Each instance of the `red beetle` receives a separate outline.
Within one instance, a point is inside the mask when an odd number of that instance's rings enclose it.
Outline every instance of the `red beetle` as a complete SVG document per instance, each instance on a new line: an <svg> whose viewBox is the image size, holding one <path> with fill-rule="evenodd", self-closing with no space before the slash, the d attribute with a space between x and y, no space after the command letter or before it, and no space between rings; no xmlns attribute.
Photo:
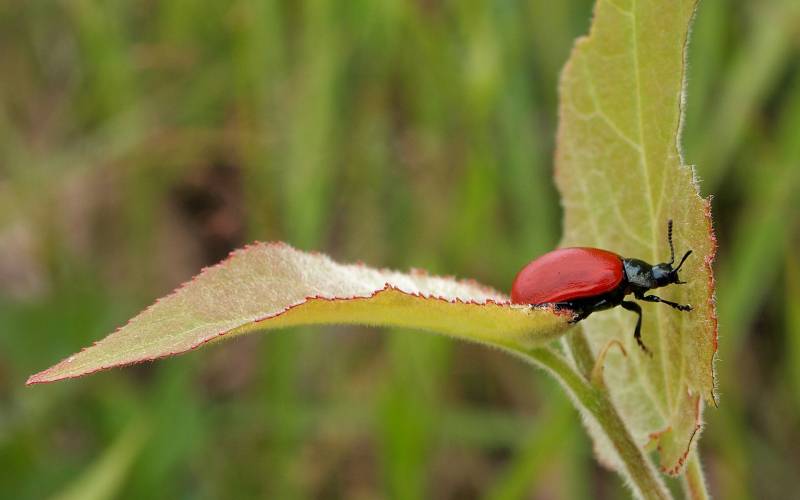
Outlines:
<svg viewBox="0 0 800 500"><path fill-rule="evenodd" d="M557 249L532 261L519 272L512 285L512 302L516 304L544 305L549 304L574 311L576 315L571 322L575 323L587 317L593 312L608 309L618 305L638 315L634 336L640 347L649 353L641 338L642 311L640 305L623 297L633 292L635 299L651 302L661 302L681 311L692 311L692 306L678 304L653 295L645 295L649 290L673 284L683 284L677 273L692 251L688 250L676 268L671 267L675 260L672 239L672 221L668 220L668 238L671 255L670 262L653 265L638 259L626 258L609 251L595 248L579 247Z"/></svg>

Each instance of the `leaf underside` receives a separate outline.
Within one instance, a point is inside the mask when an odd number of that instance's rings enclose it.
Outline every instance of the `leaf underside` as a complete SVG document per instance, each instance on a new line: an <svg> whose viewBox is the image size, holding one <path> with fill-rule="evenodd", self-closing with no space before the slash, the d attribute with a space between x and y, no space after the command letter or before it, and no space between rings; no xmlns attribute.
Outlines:
<svg viewBox="0 0 800 500"><path fill-rule="evenodd" d="M225 261L207 269L172 294L160 300L109 336L54 366L29 378L28 384L49 382L80 376L101 370L179 354L213 341L253 331L314 324L359 324L408 327L430 331L513 351L528 349L551 341L569 328L571 316L546 307L536 308L511 304L507 296L474 282L431 276L417 270L407 274L355 265L338 264L322 254L302 252L282 243L259 243L235 252Z"/></svg>
<svg viewBox="0 0 800 500"><path fill-rule="evenodd" d="M605 379L611 398L637 443L660 449L660 469L669 474L678 474L701 425L702 399L714 402L714 358L718 340L711 265L716 251L708 200L701 197L693 168L685 165L679 147L687 38L696 0L598 0L589 36L578 41L564 70L560 86L560 119L556 158L556 179L565 210L563 246L595 246L654 263L670 260L666 231L667 219L675 221L674 239L678 255L690 248L694 252L679 273L687 285L673 285L653 292L666 299L694 306L690 313L677 312L663 304L641 303L644 312L643 339L655 357L644 355L633 339L635 314L622 310L597 313L581 324L595 356L611 339L622 341L631 355L610 354L606 360ZM601 461L616 469L619 462L614 450L595 433L595 448Z"/></svg>

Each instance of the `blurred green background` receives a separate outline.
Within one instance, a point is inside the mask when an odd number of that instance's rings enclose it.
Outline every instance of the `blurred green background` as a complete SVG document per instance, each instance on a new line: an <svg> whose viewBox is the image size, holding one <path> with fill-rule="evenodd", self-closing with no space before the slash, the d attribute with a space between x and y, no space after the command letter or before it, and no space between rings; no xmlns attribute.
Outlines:
<svg viewBox="0 0 800 500"><path fill-rule="evenodd" d="M285 240L301 249L320 249L337 259L405 269L413 266L470 278L506 289L522 264L558 244L561 216L552 176L558 74L575 37L588 31L591 1L308 0L208 2L197 0L154 2L65 0L58 2L2 2L0 13L0 498L293 498L404 499L627 498L620 480L594 463L590 443L567 399L547 376L499 352L412 332L347 327L294 330L247 337L172 359L47 386L23 387L26 378L113 330L148 304L231 250L253 240ZM697 165L704 193L712 195L720 252L716 267L720 321L720 409L706 409L707 424L700 446L712 493L719 498L788 498L796 494L800 455L800 11L796 1L730 2L703 0L693 29L684 138L686 160Z"/></svg>

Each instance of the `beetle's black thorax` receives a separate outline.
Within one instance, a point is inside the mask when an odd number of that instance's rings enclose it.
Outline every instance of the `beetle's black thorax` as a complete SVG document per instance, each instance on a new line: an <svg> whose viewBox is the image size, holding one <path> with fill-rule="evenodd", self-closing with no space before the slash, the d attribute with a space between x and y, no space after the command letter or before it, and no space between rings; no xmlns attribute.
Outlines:
<svg viewBox="0 0 800 500"><path fill-rule="evenodd" d="M630 258L624 258L623 263L626 285L626 293L634 293L638 292L642 293L659 286L653 275L653 266L642 260Z"/></svg>

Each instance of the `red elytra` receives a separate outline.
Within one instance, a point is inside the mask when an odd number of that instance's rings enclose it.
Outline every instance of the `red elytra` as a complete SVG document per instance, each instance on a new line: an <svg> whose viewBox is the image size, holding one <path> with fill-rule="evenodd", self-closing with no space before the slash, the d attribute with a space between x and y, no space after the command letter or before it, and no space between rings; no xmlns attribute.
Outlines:
<svg viewBox="0 0 800 500"><path fill-rule="evenodd" d="M519 272L512 286L511 297L514 304L539 304L565 302L605 294L615 289L622 281L624 277L623 259L618 254L601 249L585 247L574 247L555 250L543 255L531 262Z"/></svg>

